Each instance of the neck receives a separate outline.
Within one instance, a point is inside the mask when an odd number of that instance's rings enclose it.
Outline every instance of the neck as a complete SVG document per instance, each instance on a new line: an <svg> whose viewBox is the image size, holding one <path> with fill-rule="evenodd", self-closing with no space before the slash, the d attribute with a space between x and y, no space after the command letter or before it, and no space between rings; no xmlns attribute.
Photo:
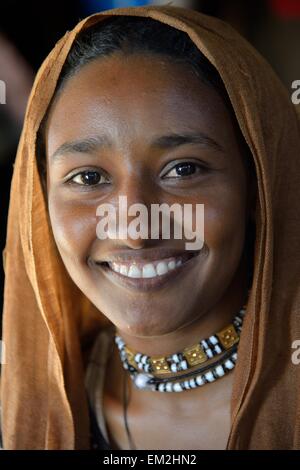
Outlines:
<svg viewBox="0 0 300 470"><path fill-rule="evenodd" d="M234 317L245 303L247 299L247 290L246 277L239 271L224 295L210 310L200 313L198 317L192 322L170 333L158 336L144 337L138 337L129 335L116 328L116 334L120 335L128 347L133 350L151 356L166 356L181 351L185 348L190 346L209 336L218 332L231 323Z"/></svg>

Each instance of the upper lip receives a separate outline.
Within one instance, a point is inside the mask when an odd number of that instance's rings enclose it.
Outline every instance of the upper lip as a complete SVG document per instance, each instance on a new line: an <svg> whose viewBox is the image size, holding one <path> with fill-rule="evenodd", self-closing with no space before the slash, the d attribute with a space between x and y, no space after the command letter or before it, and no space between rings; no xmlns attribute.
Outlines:
<svg viewBox="0 0 300 470"><path fill-rule="evenodd" d="M185 250L162 248L148 248L150 249L128 250L120 251L108 254L101 259L96 261L96 263L112 262L119 263L139 263L148 262L150 263L157 260L174 257L174 258L189 254L192 256L199 253L200 250Z"/></svg>

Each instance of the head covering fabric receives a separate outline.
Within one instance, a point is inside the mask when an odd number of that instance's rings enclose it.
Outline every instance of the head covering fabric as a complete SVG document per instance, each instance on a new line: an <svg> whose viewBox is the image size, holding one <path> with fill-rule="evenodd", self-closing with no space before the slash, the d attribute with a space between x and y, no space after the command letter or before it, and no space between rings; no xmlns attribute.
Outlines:
<svg viewBox="0 0 300 470"><path fill-rule="evenodd" d="M237 33L223 21L183 8L165 5L113 9L98 13L81 21L73 30L66 32L43 63L36 77L29 100L14 167L10 198L6 247L3 254L6 279L5 284L3 318L3 338L6 348L6 364L2 366L1 383L2 427L4 449L89 449L89 418L84 382L85 358L96 335L109 321L84 295L71 280L63 264L54 241L36 160L36 138L38 129L53 94L64 61L78 33L88 27L113 15L127 15L149 17L185 32L218 71L225 85L241 130L254 158L257 178L256 232L253 282L240 341L231 404L231 429L227 449L300 449L300 366L292 363L292 342L300 338L300 218L298 206L300 199L300 133L297 115L288 93L265 60Z"/></svg>

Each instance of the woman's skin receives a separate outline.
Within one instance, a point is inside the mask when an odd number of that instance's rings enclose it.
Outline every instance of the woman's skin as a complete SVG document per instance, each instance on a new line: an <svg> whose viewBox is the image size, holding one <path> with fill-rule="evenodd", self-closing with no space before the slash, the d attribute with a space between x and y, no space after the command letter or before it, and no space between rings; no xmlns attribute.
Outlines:
<svg viewBox="0 0 300 470"><path fill-rule="evenodd" d="M116 327L117 332L131 348L149 355L166 355L179 351L224 328L245 302L247 294L246 274L247 268L243 253L246 223L251 214L253 193L245 166L238 128L222 99L213 88L202 83L191 68L159 56L124 55L117 53L111 56L93 61L68 80L53 103L46 128L47 182L49 212L54 236L63 261L71 277L81 290ZM161 287L147 290L122 285L97 262L124 255L162 259L166 249L184 252L186 240L169 239L98 239L96 233L96 207L103 202L117 205L120 195L127 196L128 205L142 202L149 208L152 203L204 204L205 217L204 246L198 255ZM179 393L162 393L135 389L127 375L131 396L128 412L129 427L137 448L150 449L222 449L226 447L230 428L230 401L234 371L225 377L203 387ZM104 395L104 412L114 448L128 448L122 409L122 383L124 372L116 345L108 365ZM209 138L201 143L189 143L170 147L151 145L158 136L192 133L205 134ZM104 135L111 140L110 145L90 148L80 145L72 150L65 147L58 151L63 144L97 136ZM104 175L100 182L90 179L95 185L84 186L77 172L86 170ZM187 176L176 176L175 164L191 161L195 163L195 172ZM73 177L73 184L67 183Z"/></svg>

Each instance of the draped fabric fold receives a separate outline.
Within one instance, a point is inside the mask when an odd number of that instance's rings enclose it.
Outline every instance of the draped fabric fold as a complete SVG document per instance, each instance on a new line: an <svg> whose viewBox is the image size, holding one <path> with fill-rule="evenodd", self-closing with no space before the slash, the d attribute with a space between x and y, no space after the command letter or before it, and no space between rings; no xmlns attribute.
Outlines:
<svg viewBox="0 0 300 470"><path fill-rule="evenodd" d="M2 428L4 449L89 449L89 422L84 380L84 359L100 329L110 322L83 294L70 279L55 245L37 164L36 139L38 129L52 97L62 67L77 34L85 28L113 15L127 15L149 17L186 32L199 49L217 69L225 85L241 130L252 153L256 168L258 191L256 206L256 234L253 284L239 346L239 357L234 373L234 384L232 398L232 424L227 449L300 449L300 366L292 363L292 342L300 338L300 212L298 206L300 199L300 131L298 118L289 95L264 59L226 23L191 10L167 5L108 10L84 19L58 42L39 70L28 103L24 125L15 161L11 190L6 247L4 251L5 286L3 316L3 338L6 349L6 364L2 366L1 379Z"/></svg>

